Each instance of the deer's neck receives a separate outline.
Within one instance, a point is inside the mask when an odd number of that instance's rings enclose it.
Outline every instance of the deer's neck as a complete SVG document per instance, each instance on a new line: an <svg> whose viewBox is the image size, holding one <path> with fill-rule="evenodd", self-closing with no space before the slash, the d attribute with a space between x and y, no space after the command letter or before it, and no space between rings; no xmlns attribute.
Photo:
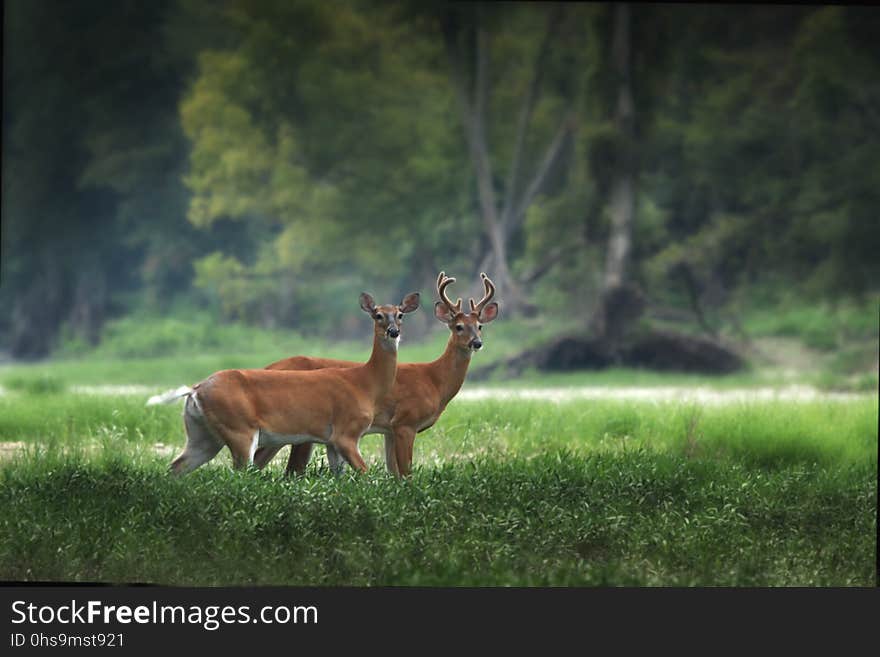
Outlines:
<svg viewBox="0 0 880 657"><path fill-rule="evenodd" d="M457 394L464 382L471 359L471 350L460 349L455 343L454 336L450 336L447 346L443 354L435 361L431 365L434 374L433 378L437 383L444 407Z"/></svg>
<svg viewBox="0 0 880 657"><path fill-rule="evenodd" d="M365 370L370 374L369 378L373 392L374 399L381 400L391 390L395 381L397 366L397 350L399 339L395 340L387 339L377 331L374 335L373 348L370 358L365 365Z"/></svg>

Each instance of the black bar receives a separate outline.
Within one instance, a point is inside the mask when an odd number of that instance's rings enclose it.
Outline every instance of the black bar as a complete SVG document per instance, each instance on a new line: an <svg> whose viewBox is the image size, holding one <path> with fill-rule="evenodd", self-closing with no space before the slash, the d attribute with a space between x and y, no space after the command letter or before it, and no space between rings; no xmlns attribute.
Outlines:
<svg viewBox="0 0 880 657"><path fill-rule="evenodd" d="M256 646L323 646L335 655L340 648L389 645L455 646L469 636L468 645L514 645L526 640L556 645L563 640L590 647L596 640L613 641L617 648L691 641L696 634L711 634L724 645L750 646L748 637L765 636L763 647L776 636L788 643L809 638L811 647L821 646L822 633L839 630L831 646L841 647L852 642L860 631L872 633L878 608L878 589L682 589L370 588L182 588L139 586L8 586L0 588L2 627L0 653L12 655L33 649L33 642L46 648L52 636L80 637L80 647L87 636L121 634L122 650L160 650L191 643L202 649L252 649ZM173 622L120 622L112 609L107 623L102 615L91 623L12 623L27 613L27 605L53 607L44 613L45 620L62 607L82 608L90 601L100 601L100 611L123 605L133 608L184 607L194 621L185 623ZM219 607L239 608L246 605L253 616L270 606L266 622L221 622ZM296 623L271 616L279 606L300 611Z"/></svg>

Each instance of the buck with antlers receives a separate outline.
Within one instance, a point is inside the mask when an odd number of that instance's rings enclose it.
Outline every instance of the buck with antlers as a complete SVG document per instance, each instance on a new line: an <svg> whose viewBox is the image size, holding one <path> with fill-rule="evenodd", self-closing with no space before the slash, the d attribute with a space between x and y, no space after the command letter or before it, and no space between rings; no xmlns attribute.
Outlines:
<svg viewBox="0 0 880 657"><path fill-rule="evenodd" d="M183 417L187 440L185 449L169 466L174 474L184 474L211 460L225 445L230 448L235 468L241 468L251 463L258 448L318 442L326 445L329 463L336 472L343 467L343 460L362 473L367 468L358 449L358 441L371 425L379 403L387 396L395 381L401 322L405 314L415 311L419 305L419 293L411 293L398 305L376 305L369 294L363 293L360 299L361 308L374 319L373 349L369 361L344 369L327 369L311 371L241 370L224 370L216 373L191 388L184 387L150 399L147 404L166 403L186 396Z"/></svg>
<svg viewBox="0 0 880 657"><path fill-rule="evenodd" d="M478 303L470 298L470 311L463 312L460 297L454 305L445 291L457 279L448 277L441 271L437 281L437 291L441 301L435 303L434 316L449 327L451 334L444 353L435 361L428 363L399 364L396 381L390 393L380 402L368 433L384 433L386 464L389 470L400 477L411 473L413 444L416 434L432 426L461 387L466 375L472 353L482 348L481 328L483 324L493 321L499 313L498 303L493 301L495 286L485 273L481 274L485 292L484 296ZM356 363L331 359L296 356L268 365L267 370L315 370L322 371L326 368L353 368ZM313 442L305 442L292 447L286 472L303 473L313 450ZM258 449L254 457L255 466L264 467L284 445L270 445Z"/></svg>

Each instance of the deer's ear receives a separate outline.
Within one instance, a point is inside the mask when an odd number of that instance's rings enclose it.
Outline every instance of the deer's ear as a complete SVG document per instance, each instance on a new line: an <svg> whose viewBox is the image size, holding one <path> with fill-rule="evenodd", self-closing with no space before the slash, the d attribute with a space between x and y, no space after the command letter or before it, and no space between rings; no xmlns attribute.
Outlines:
<svg viewBox="0 0 880 657"><path fill-rule="evenodd" d="M418 309L420 302L420 295L418 292L414 292L407 295L403 300L399 306L400 313L409 313Z"/></svg>
<svg viewBox="0 0 880 657"><path fill-rule="evenodd" d="M499 311L499 306L497 302L491 302L484 307L480 313L479 320L483 323L488 323L497 318Z"/></svg>
<svg viewBox="0 0 880 657"><path fill-rule="evenodd" d="M360 294L360 307L366 312L372 315L375 311L375 305L373 297L369 294L365 292Z"/></svg>
<svg viewBox="0 0 880 657"><path fill-rule="evenodd" d="M434 314L435 318L444 323L450 323L454 317L452 312L445 303L441 301L437 301L434 306Z"/></svg>

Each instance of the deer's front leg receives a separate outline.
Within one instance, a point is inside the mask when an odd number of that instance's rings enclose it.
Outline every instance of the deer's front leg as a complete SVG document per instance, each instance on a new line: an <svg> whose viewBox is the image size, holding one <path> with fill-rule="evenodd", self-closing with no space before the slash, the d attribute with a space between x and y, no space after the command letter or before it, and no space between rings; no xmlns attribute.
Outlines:
<svg viewBox="0 0 880 657"><path fill-rule="evenodd" d="M359 435L356 437L350 435L339 438L328 445L328 458L329 456L331 447L348 462L351 467L363 473L367 471L367 466L359 452L357 444Z"/></svg>
<svg viewBox="0 0 880 657"><path fill-rule="evenodd" d="M393 428L392 437L394 445L398 472L398 476L405 477L411 475L413 446L416 433L412 427L406 426L397 426Z"/></svg>
<svg viewBox="0 0 880 657"><path fill-rule="evenodd" d="M345 462L343 458L332 444L328 443L326 446L326 451L329 468L334 476L341 475Z"/></svg>
<svg viewBox="0 0 880 657"><path fill-rule="evenodd" d="M274 457L281 448L282 446L265 446L257 448L254 454L253 463L258 469L263 469Z"/></svg>

